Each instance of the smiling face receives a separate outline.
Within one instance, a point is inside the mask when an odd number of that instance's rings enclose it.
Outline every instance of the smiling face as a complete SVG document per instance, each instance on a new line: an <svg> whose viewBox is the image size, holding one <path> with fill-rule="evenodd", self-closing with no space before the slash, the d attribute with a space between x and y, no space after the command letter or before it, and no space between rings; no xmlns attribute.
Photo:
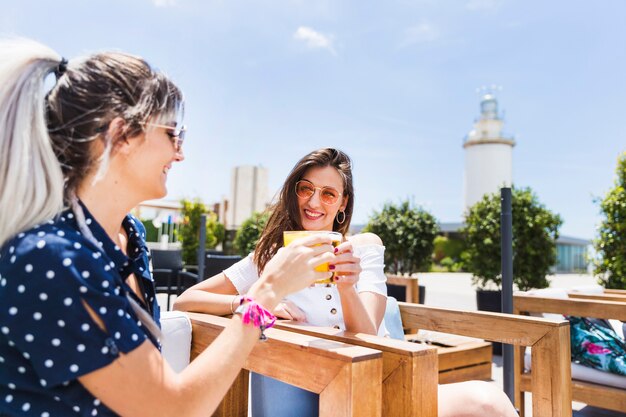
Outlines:
<svg viewBox="0 0 626 417"><path fill-rule="evenodd" d="M314 167L307 170L301 179L311 183L315 187L313 195L307 198L302 197L295 195L298 200L298 208L302 226L304 230L325 230L332 231L335 218L339 210L345 210L348 198L343 196L344 188L342 178L336 169L330 166L324 167ZM324 203L320 197L324 187L328 187L338 191L340 196L334 204L330 205Z"/></svg>
<svg viewBox="0 0 626 417"><path fill-rule="evenodd" d="M173 129L148 125L145 133L128 141L137 145L128 155L127 174L135 184L134 190L142 195L144 199L154 199L164 197L167 193L166 183L169 170L172 168L172 164L185 159L181 148L178 152L175 148L175 140L171 136ZM165 125L175 125L167 122Z"/></svg>

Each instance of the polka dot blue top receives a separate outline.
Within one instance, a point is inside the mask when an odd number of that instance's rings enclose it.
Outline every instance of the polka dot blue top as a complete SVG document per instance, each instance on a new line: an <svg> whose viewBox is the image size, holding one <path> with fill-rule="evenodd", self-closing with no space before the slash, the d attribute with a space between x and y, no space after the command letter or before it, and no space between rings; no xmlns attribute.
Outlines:
<svg viewBox="0 0 626 417"><path fill-rule="evenodd" d="M80 233L75 214L71 211L64 212L55 220L21 233L0 248L0 415L49 417L64 416L112 416L116 415L82 386L77 378L108 365L122 353L128 353L148 339L159 348L159 343L138 320L127 298L128 294L158 321L159 311L149 267L149 253L145 243L145 229L137 219L129 215L122 221L129 238L126 256L113 242L81 203L87 224L100 247ZM125 281L130 274L134 274L140 283L145 301L138 298ZM85 306L89 307L102 320L104 330L92 319Z"/></svg>

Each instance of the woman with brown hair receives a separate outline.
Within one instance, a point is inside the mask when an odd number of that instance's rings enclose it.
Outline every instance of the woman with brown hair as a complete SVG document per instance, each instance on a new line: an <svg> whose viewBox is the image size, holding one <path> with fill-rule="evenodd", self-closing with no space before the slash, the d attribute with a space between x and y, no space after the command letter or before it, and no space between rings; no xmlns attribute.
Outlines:
<svg viewBox="0 0 626 417"><path fill-rule="evenodd" d="M337 149L325 148L310 153L297 162L285 181L275 204L269 209L271 214L254 253L221 273L202 282L189 289L176 300L175 308L190 311L207 312L213 314L228 314L256 281L283 244L283 232L292 230L337 231L345 236L348 232L354 204L351 162L346 154ZM369 232L349 237L335 249L336 257L329 263L335 274L334 285L316 285L287 296L273 311L277 316L319 326L332 326L352 332L386 335L384 320L386 301L386 279L384 273L384 247L379 237ZM440 386L438 402L440 417L512 417L517 415L504 393L496 387L483 381L472 381ZM316 416L318 411L317 395L253 373L251 380L253 417L285 417L289 416L310 417Z"/></svg>
<svg viewBox="0 0 626 417"><path fill-rule="evenodd" d="M359 332L372 334L385 333L384 328L380 329L386 306L386 290L383 259L384 249L379 238L370 233L347 237L354 205L354 194L351 161L344 152L331 148L324 148L309 153L297 162L285 181L276 201L268 210L271 214L254 252L223 272L188 289L175 302L175 309L216 314L228 314L264 270L267 264L283 245L283 232L300 230L315 231L333 231L341 233L345 240L335 249L336 257L329 263L334 273L334 285L316 285L288 296L273 311L279 317L321 326L333 326L353 332Z"/></svg>
<svg viewBox="0 0 626 417"><path fill-rule="evenodd" d="M45 46L30 40L0 40L0 365L0 416L203 416L212 414L262 334L263 327L272 324L270 311L289 293L308 287L314 280L328 278L331 273L314 271L315 267L335 258L329 237L309 237L277 251L255 283L250 287L236 314L220 336L184 370L177 375L160 354L159 310L151 275L143 225L128 212L144 200L165 197L167 176L174 163L182 162L185 127L181 124L183 99L178 87L141 58L123 53L101 53L69 61ZM263 313L267 320L254 324L244 324L252 314ZM56 80L50 92L44 90L44 79L53 72Z"/></svg>

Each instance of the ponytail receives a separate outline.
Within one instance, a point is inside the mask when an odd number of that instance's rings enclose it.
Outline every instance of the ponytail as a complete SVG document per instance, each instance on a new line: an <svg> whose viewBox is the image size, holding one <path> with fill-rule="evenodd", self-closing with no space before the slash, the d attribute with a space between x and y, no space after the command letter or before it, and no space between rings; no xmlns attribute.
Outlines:
<svg viewBox="0 0 626 417"><path fill-rule="evenodd" d="M44 80L61 62L61 57L52 50L36 42L22 39L0 40L0 247L8 240L18 233L51 218L62 210L64 181L61 168L52 146L45 119L45 103Z"/></svg>

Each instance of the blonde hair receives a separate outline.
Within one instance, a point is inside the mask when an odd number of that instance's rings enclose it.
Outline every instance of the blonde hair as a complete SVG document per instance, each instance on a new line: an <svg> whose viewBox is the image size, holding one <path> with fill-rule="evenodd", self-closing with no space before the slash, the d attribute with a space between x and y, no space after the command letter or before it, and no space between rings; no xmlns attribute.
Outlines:
<svg viewBox="0 0 626 417"><path fill-rule="evenodd" d="M48 135L44 111L44 78L60 63L61 57L51 49L33 41L21 39L17 40L0 41L0 214L0 246L16 234L54 216L63 208L63 191L64 183L62 171L54 152Z"/></svg>
<svg viewBox="0 0 626 417"><path fill-rule="evenodd" d="M183 111L183 93L164 75L154 70L142 58L122 53L99 53L74 61L70 65L51 49L32 40L14 38L0 40L0 214L0 247L16 234L54 217L67 205L74 211L81 233L99 247L86 223L82 209L76 198L76 190L87 173L95 172L96 181L106 173L111 150L117 142L140 134L145 131L145 123L151 118L158 122L171 118ZM132 298L127 297L137 316L153 335L160 335L159 329L151 318ZM54 71L57 81L47 95L44 88L45 79ZM116 132L109 133L109 125L117 116L125 121ZM95 140L103 140L104 150L97 155L92 146Z"/></svg>

